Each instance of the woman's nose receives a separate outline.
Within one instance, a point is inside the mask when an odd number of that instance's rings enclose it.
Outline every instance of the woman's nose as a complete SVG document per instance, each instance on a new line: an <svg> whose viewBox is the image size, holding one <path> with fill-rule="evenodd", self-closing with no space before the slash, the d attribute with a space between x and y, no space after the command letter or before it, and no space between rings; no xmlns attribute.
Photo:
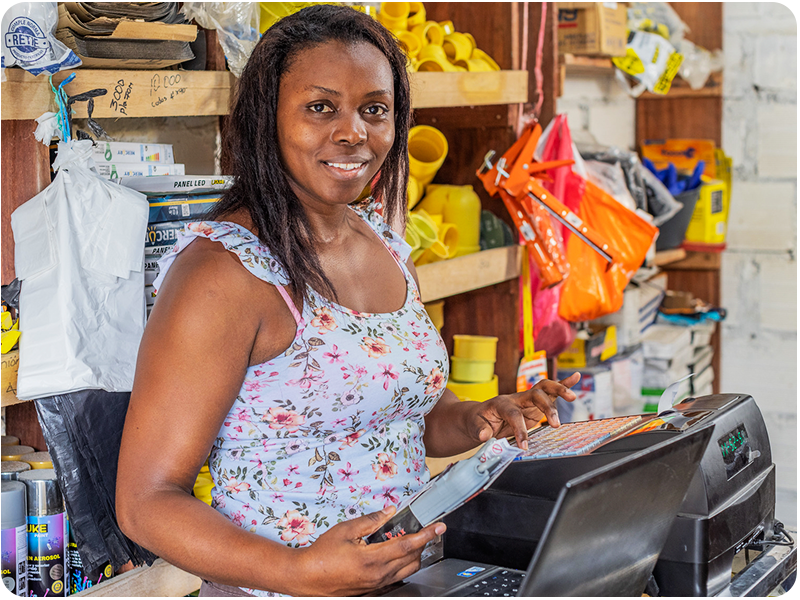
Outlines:
<svg viewBox="0 0 800 600"><path fill-rule="evenodd" d="M367 133L366 126L363 119L359 113L342 113L340 117L336 120L336 124L333 133L333 141L337 143L345 143L349 145L356 145L367 141Z"/></svg>

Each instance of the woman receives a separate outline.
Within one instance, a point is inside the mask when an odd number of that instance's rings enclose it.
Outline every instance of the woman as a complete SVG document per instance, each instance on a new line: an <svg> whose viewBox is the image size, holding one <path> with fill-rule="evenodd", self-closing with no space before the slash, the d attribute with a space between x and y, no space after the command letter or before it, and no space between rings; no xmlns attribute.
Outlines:
<svg viewBox="0 0 800 600"><path fill-rule="evenodd" d="M575 399L568 387L578 381L544 382L528 393L497 397L484 403L460 402L445 388L449 362L444 344L424 311L408 247L375 210L374 200L352 205L370 181L387 220L403 220L408 167L407 154L410 102L405 57L390 34L371 18L350 8L321 5L308 8L272 26L256 47L242 75L225 142L235 183L206 221L189 225L171 254L162 259L158 298L142 341L118 465L117 514L121 527L132 539L176 565L205 579L202 595L355 595L405 578L419 568L421 549L446 527L438 522L415 534L369 546L362 542L429 479L424 456L450 456L470 449L493 436L514 435L524 447L528 428L544 414L556 426L555 395ZM215 485L212 508L191 496L192 485L208 454Z"/></svg>

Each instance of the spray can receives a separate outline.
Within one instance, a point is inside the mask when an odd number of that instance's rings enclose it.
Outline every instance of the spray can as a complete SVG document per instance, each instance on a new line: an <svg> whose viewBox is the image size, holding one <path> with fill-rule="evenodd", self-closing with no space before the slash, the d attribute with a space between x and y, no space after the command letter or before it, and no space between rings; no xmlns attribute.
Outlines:
<svg viewBox="0 0 800 600"><path fill-rule="evenodd" d="M0 464L0 477L2 477L2 481L16 481L20 473L31 470L31 465L21 461L2 461Z"/></svg>
<svg viewBox="0 0 800 600"><path fill-rule="evenodd" d="M28 555L27 528L26 489L24 484L17 481L2 481L0 504L2 508L2 538L0 542L0 546L2 553L2 576L5 587L11 592L19 596L27 596L27 561Z"/></svg>
<svg viewBox="0 0 800 600"><path fill-rule="evenodd" d="M74 528L69 527L68 560L70 574L69 583L69 593L74 594L92 587L97 584L110 578L115 574L111 564L107 563L92 571L88 571L84 569L82 560L80 556L74 534Z"/></svg>
<svg viewBox="0 0 800 600"><path fill-rule="evenodd" d="M68 537L68 524L61 494L54 470L50 469L38 469L20 473L19 480L26 484L28 513L27 521L28 543L28 584L29 596L66 596L68 589L67 541Z"/></svg>

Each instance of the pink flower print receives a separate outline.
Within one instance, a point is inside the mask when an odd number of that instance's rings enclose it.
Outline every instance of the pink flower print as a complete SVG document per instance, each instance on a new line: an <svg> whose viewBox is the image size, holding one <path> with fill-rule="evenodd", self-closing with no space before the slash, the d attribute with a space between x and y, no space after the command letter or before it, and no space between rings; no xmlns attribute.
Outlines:
<svg viewBox="0 0 800 600"><path fill-rule="evenodd" d="M301 546L305 545L309 543L309 538L315 531L316 525L298 511L296 510L290 510L285 513L284 517L279 520L277 525L281 532L281 539L286 542L296 541Z"/></svg>
<svg viewBox="0 0 800 600"><path fill-rule="evenodd" d="M299 466L297 465L290 465L287 469L287 473L296 475L299 474Z"/></svg>
<svg viewBox="0 0 800 600"><path fill-rule="evenodd" d="M242 433L243 430L241 426L236 426L232 428L238 432L238 433Z"/></svg>
<svg viewBox="0 0 800 600"><path fill-rule="evenodd" d="M230 518L233 523L240 527L243 525L245 516L241 512L237 511L235 511L231 516Z"/></svg>
<svg viewBox="0 0 800 600"><path fill-rule="evenodd" d="M286 478L284 479L283 480L283 486L285 487L289 487L293 483L290 479Z"/></svg>
<svg viewBox="0 0 800 600"><path fill-rule="evenodd" d="M416 341L412 341L412 345L414 346L415 350L420 351L425 349L427 344L427 341L423 340L414 340Z"/></svg>
<svg viewBox="0 0 800 600"><path fill-rule="evenodd" d="M425 390L425 395L434 395L445 386L445 377L438 367L435 367L425 381L428 385Z"/></svg>
<svg viewBox="0 0 800 600"><path fill-rule="evenodd" d="M379 358L384 355L390 353L390 347L384 342L383 338L379 337L373 339L369 337L364 337L360 346L361 349L368 353L370 358Z"/></svg>
<svg viewBox="0 0 800 600"><path fill-rule="evenodd" d="M196 222L187 224L187 229L207 236L214 234L214 229L202 222Z"/></svg>
<svg viewBox="0 0 800 600"><path fill-rule="evenodd" d="M332 314L327 307L322 307L314 311L315 317L311 322L311 326L319 328L319 333L323 334L334 330L338 327Z"/></svg>
<svg viewBox="0 0 800 600"><path fill-rule="evenodd" d="M243 482L239 482L234 478L230 478L228 485L225 486L225 489L230 492L243 492L249 490L250 484Z"/></svg>
<svg viewBox="0 0 800 600"><path fill-rule="evenodd" d="M365 432L365 429L362 429L349 435L342 439L342 443L339 448L339 450L343 450L347 447L351 447L355 445L358 441L359 437Z"/></svg>
<svg viewBox="0 0 800 600"><path fill-rule="evenodd" d="M250 410L243 408L237 408L234 413L234 418L239 421L250 422L251 418Z"/></svg>
<svg viewBox="0 0 800 600"><path fill-rule="evenodd" d="M420 471L422 468L422 463L420 459L416 458L412 460L412 466L415 471Z"/></svg>
<svg viewBox="0 0 800 600"><path fill-rule="evenodd" d="M342 363L343 361L342 357L350 354L346 351L340 351L336 345L334 344L331 349L331 352L326 352L322 355L328 360L330 364L338 363Z"/></svg>
<svg viewBox="0 0 800 600"><path fill-rule="evenodd" d="M394 487L384 486L383 491L373 495L373 499L378 500L384 500L384 509L392 505L395 505L399 503L399 497L394 493L396 488Z"/></svg>
<svg viewBox="0 0 800 600"><path fill-rule="evenodd" d="M270 423L269 427L272 429L284 429L289 433L295 433L305 421L306 417L297 413L296 411L287 410L279 407L273 407L262 417L262 421L266 421Z"/></svg>
<svg viewBox="0 0 800 600"><path fill-rule="evenodd" d="M296 380L291 380L286 383L289 385L298 386L304 389L309 389L313 384L318 382L322 379L323 375L319 373L315 373L312 371L306 371L300 379Z"/></svg>
<svg viewBox="0 0 800 600"><path fill-rule="evenodd" d="M346 420L342 418L339 418L334 421L330 424L334 427L340 427L346 424Z"/></svg>
<svg viewBox="0 0 800 600"><path fill-rule="evenodd" d="M376 475L376 479L384 481L393 477L397 474L397 466L394 461L394 453L391 457L385 453L379 453L377 457L377 462L372 465L373 470Z"/></svg>
<svg viewBox="0 0 800 600"><path fill-rule="evenodd" d="M423 353L422 353L418 355L418 360L419 358L420 362L428 362L429 360L427 357L427 355Z"/></svg>
<svg viewBox="0 0 800 600"><path fill-rule="evenodd" d="M256 392L260 391L263 386L263 383L257 380L245 379L243 385L246 391L251 392Z"/></svg>
<svg viewBox="0 0 800 600"><path fill-rule="evenodd" d="M358 474L358 470L353 471L351 463L347 461L346 467L338 470L339 475L341 476L341 480L344 481L352 482L352 476Z"/></svg>
<svg viewBox="0 0 800 600"><path fill-rule="evenodd" d="M373 380L379 377L383 377L384 381L383 386L384 390L388 390L389 385L390 381L399 379L399 374L394 370L394 366L390 364L389 365L385 365L381 363L378 363L378 367L383 371L373 376Z"/></svg>
<svg viewBox="0 0 800 600"><path fill-rule="evenodd" d="M257 369L253 371L256 377L260 377L264 375L266 371L262 371ZM276 377L280 374L276 371L277 372L271 372L268 377L268 379L271 379Z"/></svg>
<svg viewBox="0 0 800 600"><path fill-rule="evenodd" d="M273 500L283 502L283 495L277 492L270 495Z"/></svg>

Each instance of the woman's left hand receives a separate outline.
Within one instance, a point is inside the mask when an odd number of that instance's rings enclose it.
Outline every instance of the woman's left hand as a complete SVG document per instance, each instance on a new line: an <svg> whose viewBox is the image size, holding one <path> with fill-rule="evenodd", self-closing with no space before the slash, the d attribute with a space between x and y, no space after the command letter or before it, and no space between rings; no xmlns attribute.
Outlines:
<svg viewBox="0 0 800 600"><path fill-rule="evenodd" d="M518 447L527 450L527 431L539 423L542 417L546 417L548 424L553 427L559 427L560 423L555 405L556 398L560 397L569 402L576 400L576 395L570 388L580 380L580 373L576 372L560 382L547 379L540 381L527 391L506 395L501 395L481 403L477 403L470 427L473 428L472 434L482 443L493 437L497 438L515 436Z"/></svg>

